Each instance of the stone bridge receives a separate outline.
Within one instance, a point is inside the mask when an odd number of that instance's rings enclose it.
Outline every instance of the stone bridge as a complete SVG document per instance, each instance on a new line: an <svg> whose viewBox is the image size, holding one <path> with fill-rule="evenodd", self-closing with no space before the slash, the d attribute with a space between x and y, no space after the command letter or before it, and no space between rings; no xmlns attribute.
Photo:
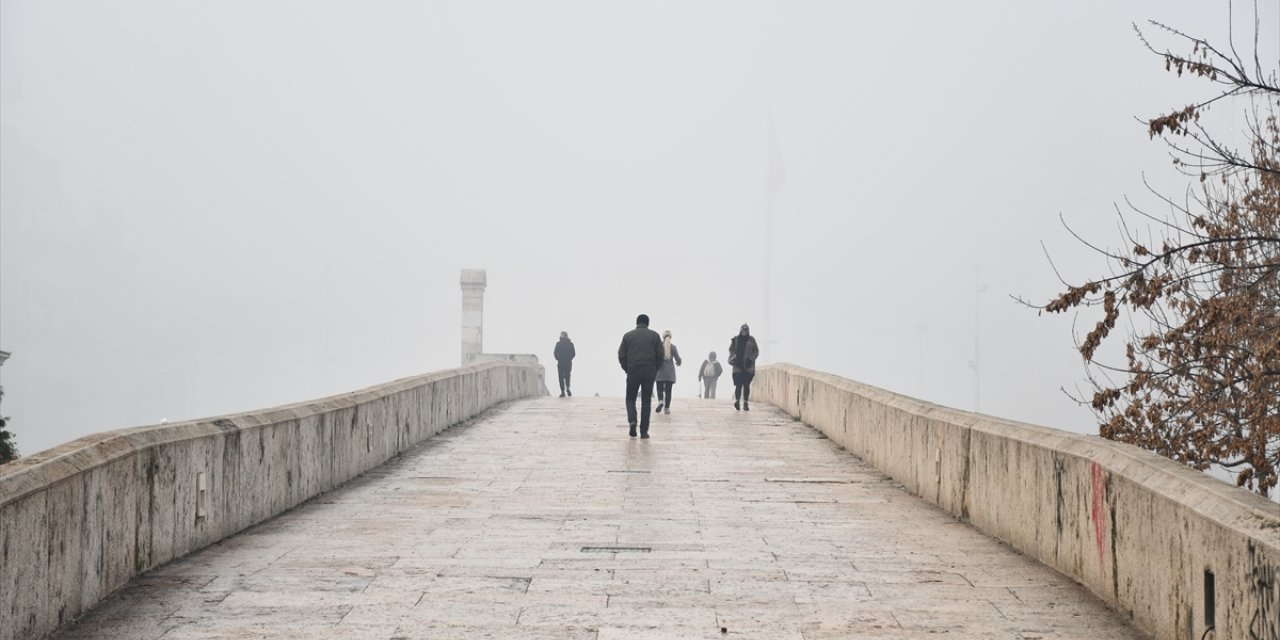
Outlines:
<svg viewBox="0 0 1280 640"><path fill-rule="evenodd" d="M92 436L0 468L0 638L593 638L1201 638L1280 639L1280 511L1274 503L1130 446L945 408L786 364L760 369L752 412L735 412L725 400L677 399L671 414L655 417L652 440L629 439L619 399L547 398L540 365L498 359L322 400L215 419L131 429Z"/></svg>

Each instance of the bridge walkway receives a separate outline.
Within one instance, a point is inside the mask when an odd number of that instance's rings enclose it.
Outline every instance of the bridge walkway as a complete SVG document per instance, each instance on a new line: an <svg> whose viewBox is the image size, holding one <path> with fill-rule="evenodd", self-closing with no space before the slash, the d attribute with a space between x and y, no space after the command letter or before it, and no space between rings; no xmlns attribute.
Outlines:
<svg viewBox="0 0 1280 640"><path fill-rule="evenodd" d="M425 640L439 638L646 640L659 638L805 640L844 638L1053 639L1143 638L1084 589L910 494L812 429L765 405L737 413L727 400L677 399L671 415L655 416L651 440L628 439L620 399L552 397L513 403L444 432L413 451L327 495L197 553L141 576L55 638L188 640L221 638Z"/></svg>

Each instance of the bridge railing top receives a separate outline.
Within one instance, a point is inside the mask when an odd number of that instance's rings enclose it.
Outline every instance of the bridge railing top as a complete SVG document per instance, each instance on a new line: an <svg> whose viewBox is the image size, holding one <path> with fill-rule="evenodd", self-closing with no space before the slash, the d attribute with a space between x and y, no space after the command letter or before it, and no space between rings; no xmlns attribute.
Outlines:
<svg viewBox="0 0 1280 640"><path fill-rule="evenodd" d="M312 416L351 407L385 396L453 377L500 367L529 367L530 363L492 360L463 367L410 376L358 390L269 408L176 422L129 427L94 433L0 466L0 507L70 476L147 448L217 435L229 430L248 429Z"/></svg>
<svg viewBox="0 0 1280 640"><path fill-rule="evenodd" d="M760 369L765 370L772 368L820 381L840 389L926 419L934 419L965 428L1097 463L1111 472L1143 485L1153 493L1183 504L1235 531L1257 535L1280 550L1280 505L1259 494L1232 485L1170 459L1133 445L1088 435L943 406L831 374L805 368L789 363L776 363ZM1241 518L1242 510L1251 515Z"/></svg>

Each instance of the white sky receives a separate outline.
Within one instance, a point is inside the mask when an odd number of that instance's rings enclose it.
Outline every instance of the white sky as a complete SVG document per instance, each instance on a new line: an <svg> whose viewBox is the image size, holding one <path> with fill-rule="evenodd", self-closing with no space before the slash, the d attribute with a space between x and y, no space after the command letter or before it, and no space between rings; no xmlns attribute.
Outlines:
<svg viewBox="0 0 1280 640"><path fill-rule="evenodd" d="M260 408L342 392L459 363L460 268L487 268L485 347L488 352L533 352L549 363L557 332L567 329L576 342L575 393L621 396L616 344L639 312L673 333L686 358L676 399L696 396L696 365L748 321L767 347L765 361L785 360L966 410L975 405L974 342L980 340L981 411L1076 431L1092 431L1092 417L1058 391L1081 378L1069 318L1044 318L1010 300L1010 293L1046 301L1059 287L1039 245L1043 240L1068 278L1097 275L1103 265L1060 228L1058 215L1103 244L1114 241L1114 204L1128 195L1151 205L1141 178L1177 194L1185 184L1137 120L1209 95L1208 85L1174 78L1138 41L1129 23L1152 18L1222 41L1228 4L1216 1L764 2L83 2L0 0L0 348L15 354L3 368L4 408L25 454L95 431ZM1263 6L1263 66L1280 59L1280 8ZM785 179L769 220L771 117ZM1247 28L1251 6L1240 4L1236 24ZM1241 122L1233 106L1217 114L1229 124Z"/></svg>

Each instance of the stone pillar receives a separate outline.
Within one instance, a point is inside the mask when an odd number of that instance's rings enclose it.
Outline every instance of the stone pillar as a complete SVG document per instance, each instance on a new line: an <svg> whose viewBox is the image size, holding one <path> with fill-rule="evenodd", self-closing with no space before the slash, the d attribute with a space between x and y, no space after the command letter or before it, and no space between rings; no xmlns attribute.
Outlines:
<svg viewBox="0 0 1280 640"><path fill-rule="evenodd" d="M482 353L483 296L486 285L486 272L482 269L462 269L460 281L462 292L461 331L461 366L469 366L479 360Z"/></svg>

